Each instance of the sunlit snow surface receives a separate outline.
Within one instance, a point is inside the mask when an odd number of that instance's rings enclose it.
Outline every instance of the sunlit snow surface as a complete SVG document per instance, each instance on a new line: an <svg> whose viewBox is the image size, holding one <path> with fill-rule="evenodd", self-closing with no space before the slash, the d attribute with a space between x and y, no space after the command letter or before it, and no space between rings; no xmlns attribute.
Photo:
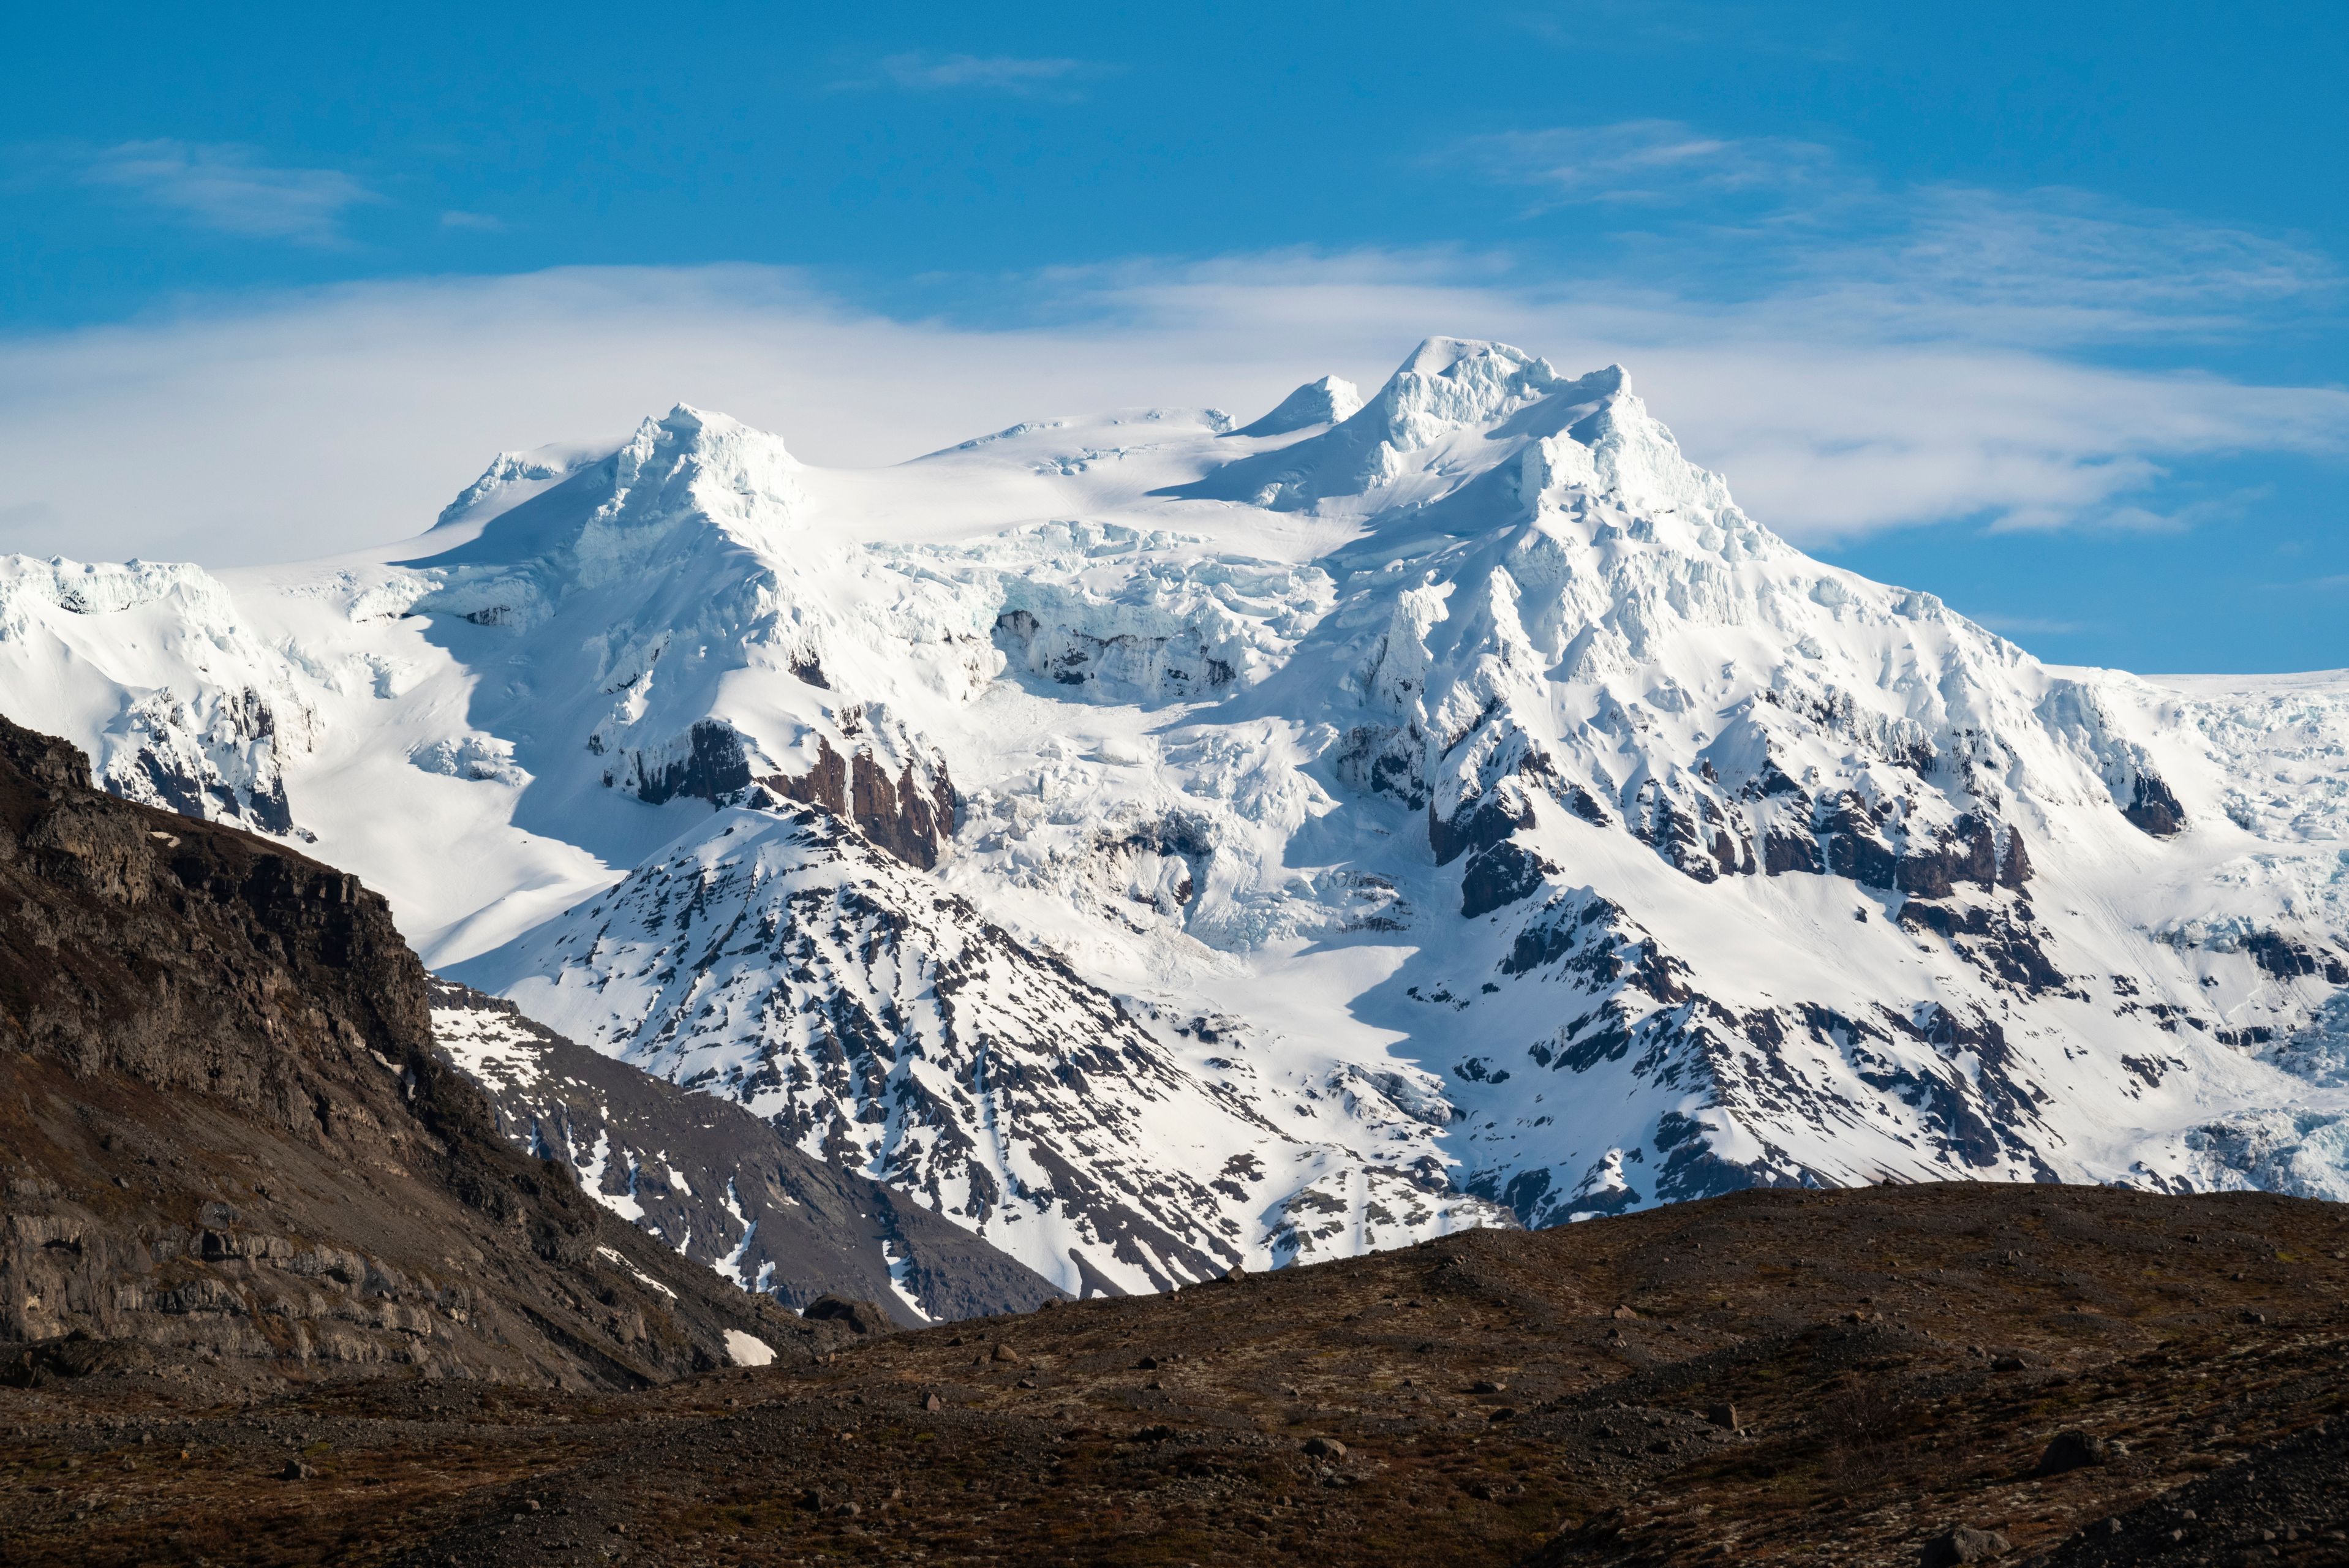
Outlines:
<svg viewBox="0 0 2349 1568"><path fill-rule="evenodd" d="M1821 565L1746 518L1608 369L1578 379L1503 346L1432 340L1357 411L1350 387L1309 387L1254 427L1195 409L1039 421L884 471L809 469L776 438L681 407L602 459L504 454L422 540L377 559L244 573L0 560L0 707L82 744L117 792L281 834L386 891L420 953L589 1045L752 1108L809 1151L905 1187L1069 1288L1140 1288L1411 1240L1510 1213L1541 1224L1749 1183L1971 1177L2349 1192L2349 676L2156 679L2044 665L1934 600ZM860 757L874 777L955 804L957 826L926 869L746 779L799 780Z"/></svg>

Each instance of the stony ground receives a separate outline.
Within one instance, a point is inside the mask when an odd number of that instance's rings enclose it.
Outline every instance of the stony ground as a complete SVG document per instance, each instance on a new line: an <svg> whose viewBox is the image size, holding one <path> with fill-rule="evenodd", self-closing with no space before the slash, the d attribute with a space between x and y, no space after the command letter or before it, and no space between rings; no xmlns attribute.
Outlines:
<svg viewBox="0 0 2349 1568"><path fill-rule="evenodd" d="M236 1393L189 1372L61 1377L0 1392L0 1560L12 1563L1909 1563L1957 1558L1935 1539L1964 1525L1963 1549L2067 1564L2349 1563L2348 1211L2257 1194L2168 1199L2094 1189L1950 1185L1825 1193L1755 1192L1537 1233L1479 1233L1409 1250L1144 1299L1099 1300L892 1336L836 1353L825 1366L716 1373L642 1394L586 1398L407 1379Z"/></svg>

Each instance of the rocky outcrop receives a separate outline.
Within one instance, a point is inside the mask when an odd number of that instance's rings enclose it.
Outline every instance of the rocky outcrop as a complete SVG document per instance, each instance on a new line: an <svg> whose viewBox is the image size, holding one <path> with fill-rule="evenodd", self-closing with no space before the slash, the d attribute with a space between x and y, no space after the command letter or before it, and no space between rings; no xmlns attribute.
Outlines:
<svg viewBox="0 0 2349 1568"><path fill-rule="evenodd" d="M428 1375L572 1386L636 1386L726 1362L746 1336L777 1346L798 1335L794 1321L603 1217L564 1169L507 1149L479 1091L432 1051L424 974L379 899L351 877L241 832L112 799L90 789L80 752L0 720L0 1155L9 1198L0 1241L0 1346L26 1346L25 1368L153 1357L265 1372L400 1365ZM94 1343L114 1348L54 1354L42 1347Z"/></svg>
<svg viewBox="0 0 2349 1568"><path fill-rule="evenodd" d="M2184 810L2163 779L2140 769L2136 777L2129 803L2122 810L2127 820L2150 836L2160 838L2174 837L2188 826Z"/></svg>
<svg viewBox="0 0 2349 1568"><path fill-rule="evenodd" d="M927 780L917 775L913 762L907 760L894 779L870 751L860 748L845 759L823 738L815 768L797 778L775 772L756 781L777 796L818 807L854 825L868 841L907 864L926 870L935 868L944 843L952 838L957 824L957 799L942 761L932 765Z"/></svg>
<svg viewBox="0 0 2349 1568"><path fill-rule="evenodd" d="M685 796L722 804L756 786L773 797L812 805L853 824L869 841L910 865L931 870L957 826L957 799L942 759L905 760L894 776L872 748L851 742L847 756L835 749L828 737L819 737L816 762L804 772L755 771L751 748L742 735L724 720L708 719L692 724L682 741L654 757L634 752L605 780L624 785L643 800L655 805ZM857 717L852 709L843 727L854 736Z"/></svg>
<svg viewBox="0 0 2349 1568"><path fill-rule="evenodd" d="M1539 888L1547 876L1556 873L1559 868L1510 840L1474 852L1464 872L1462 915L1472 919L1525 898Z"/></svg>
<svg viewBox="0 0 2349 1568"><path fill-rule="evenodd" d="M682 796L714 802L750 784L752 774L741 737L723 720L701 720L688 727L683 745L654 763L638 754L629 757L630 774L624 781L615 773L606 774L606 783L625 781L639 799L657 805Z"/></svg>

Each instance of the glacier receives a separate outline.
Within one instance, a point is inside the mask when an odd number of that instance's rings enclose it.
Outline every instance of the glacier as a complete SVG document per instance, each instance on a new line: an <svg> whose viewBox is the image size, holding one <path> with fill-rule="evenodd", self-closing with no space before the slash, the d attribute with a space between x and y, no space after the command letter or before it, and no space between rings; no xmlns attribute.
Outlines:
<svg viewBox="0 0 2349 1568"><path fill-rule="evenodd" d="M1430 338L1371 397L1322 377L1245 426L1217 409L1154 408L1036 420L883 470L825 470L725 415L678 406L610 450L502 453L418 539L357 557L246 571L0 559L0 710L88 748L100 784L130 797L288 838L383 890L426 962L599 1051L751 1109L806 1152L899 1189L1071 1292L1149 1290L1500 1222L1547 1225L1746 1186L1967 1179L2349 1192L2349 675L2158 678L2046 665L1936 600L1817 562L1751 518L1648 411L1619 366L1574 377L1508 345Z"/></svg>

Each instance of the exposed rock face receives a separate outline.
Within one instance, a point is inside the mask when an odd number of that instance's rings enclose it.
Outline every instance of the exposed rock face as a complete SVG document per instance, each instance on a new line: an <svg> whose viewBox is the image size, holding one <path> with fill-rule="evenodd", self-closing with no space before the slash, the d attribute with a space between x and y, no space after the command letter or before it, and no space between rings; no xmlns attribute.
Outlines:
<svg viewBox="0 0 2349 1568"><path fill-rule="evenodd" d="M22 1346L20 1372L162 1357L222 1361L254 1371L405 1365L426 1374L574 1386L636 1386L727 1362L730 1332L783 1345L800 1335L793 1320L604 1219L561 1167L522 1158L503 1146L479 1091L432 1052L424 974L378 899L353 878L243 833L112 799L89 789L88 760L74 748L0 721L0 1140L9 1198L0 1243L0 1343Z"/></svg>
<svg viewBox="0 0 2349 1568"><path fill-rule="evenodd" d="M942 845L952 838L957 824L957 799L943 762L931 758L904 759L895 779L869 747L854 745L848 758L833 748L828 737L818 737L816 763L804 773L755 772L743 737L723 720L703 720L690 726L683 745L670 749L655 764L635 755L629 784L637 798L655 805L684 796L719 803L730 802L755 784L780 797L820 808L857 828L869 841L907 863L926 870L935 868ZM857 732L853 717L847 727L852 737Z"/></svg>
<svg viewBox="0 0 2349 1568"><path fill-rule="evenodd" d="M814 1303L829 1295L887 1303L902 1324L1030 1310L1061 1295L1049 1282L903 1194L799 1151L765 1122L736 1104L684 1090L626 1064L606 1058L523 1016L513 1004L436 978L430 992L436 1041L489 1095L502 1131L517 1148L571 1167L590 1196L693 1261L817 1318Z"/></svg>
<svg viewBox="0 0 2349 1568"><path fill-rule="evenodd" d="M903 763L895 780L869 749L859 748L846 763L826 740L820 740L817 766L797 779L781 774L767 775L758 781L782 797L821 808L854 825L868 841L908 864L926 870L936 867L942 844L952 838L957 825L957 801L943 761L933 762L920 778L911 758Z"/></svg>
<svg viewBox="0 0 2349 1568"><path fill-rule="evenodd" d="M2185 812L2168 786L2158 777L2142 770L2137 777L2130 802L2124 810L2125 818L2147 834L2158 838L2174 837L2188 826Z"/></svg>
<svg viewBox="0 0 2349 1568"><path fill-rule="evenodd" d="M721 720L701 720L688 727L683 746L653 763L639 753L626 758L633 768L626 776L611 775L612 782L626 783L638 799L656 805L683 796L715 801L750 784L752 773L739 733Z"/></svg>

